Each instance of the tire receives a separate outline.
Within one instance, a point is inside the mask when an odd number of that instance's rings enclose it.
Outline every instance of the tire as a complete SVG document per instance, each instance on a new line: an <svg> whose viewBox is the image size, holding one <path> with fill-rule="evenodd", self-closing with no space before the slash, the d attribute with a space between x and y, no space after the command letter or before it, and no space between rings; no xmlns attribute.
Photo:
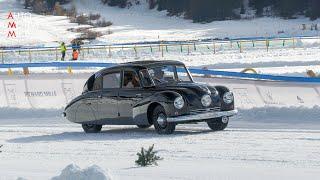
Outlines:
<svg viewBox="0 0 320 180"><path fill-rule="evenodd" d="M221 118L214 118L207 121L207 123L210 129L214 131L220 131L224 130L228 125L229 119L229 117L227 121L225 119L223 122L223 117L219 117Z"/></svg>
<svg viewBox="0 0 320 180"><path fill-rule="evenodd" d="M82 126L83 130L87 133L99 133L101 131L102 127L102 125L85 124L82 124Z"/></svg>
<svg viewBox="0 0 320 180"><path fill-rule="evenodd" d="M164 108L162 106L158 106L153 110L152 115L152 120L155 129L158 134L172 134L175 130L176 124L174 123L170 123L166 121L167 116L166 115Z"/></svg>
<svg viewBox="0 0 320 180"><path fill-rule="evenodd" d="M153 125L137 125L137 127L142 129L146 129L152 126Z"/></svg>

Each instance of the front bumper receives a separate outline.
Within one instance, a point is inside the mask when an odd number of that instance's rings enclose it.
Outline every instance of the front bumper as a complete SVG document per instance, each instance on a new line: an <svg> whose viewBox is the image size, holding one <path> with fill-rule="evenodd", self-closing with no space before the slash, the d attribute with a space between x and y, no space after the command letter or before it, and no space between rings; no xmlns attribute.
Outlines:
<svg viewBox="0 0 320 180"><path fill-rule="evenodd" d="M230 111L213 111L200 113L196 114L186 115L174 117L167 117L167 122L173 122L177 123L182 122L180 123L184 122L201 121L210 119L215 118L224 117L228 117L236 115L238 112L238 110L232 110Z"/></svg>

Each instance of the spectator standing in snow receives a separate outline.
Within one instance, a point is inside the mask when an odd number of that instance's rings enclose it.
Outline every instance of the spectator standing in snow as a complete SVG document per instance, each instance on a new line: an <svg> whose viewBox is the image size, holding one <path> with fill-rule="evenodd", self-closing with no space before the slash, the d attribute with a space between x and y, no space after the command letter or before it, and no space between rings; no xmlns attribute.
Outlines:
<svg viewBox="0 0 320 180"><path fill-rule="evenodd" d="M78 53L76 49L73 49L72 58L72 60L76 61L78 58L79 53Z"/></svg>
<svg viewBox="0 0 320 180"><path fill-rule="evenodd" d="M66 47L64 42L62 42L60 47L61 53L62 54L61 61L64 61L66 52Z"/></svg>
<svg viewBox="0 0 320 180"><path fill-rule="evenodd" d="M72 47L73 51L74 49L78 51L79 54L80 52L80 47L81 49L80 43L81 42L77 40L73 40L72 43Z"/></svg>

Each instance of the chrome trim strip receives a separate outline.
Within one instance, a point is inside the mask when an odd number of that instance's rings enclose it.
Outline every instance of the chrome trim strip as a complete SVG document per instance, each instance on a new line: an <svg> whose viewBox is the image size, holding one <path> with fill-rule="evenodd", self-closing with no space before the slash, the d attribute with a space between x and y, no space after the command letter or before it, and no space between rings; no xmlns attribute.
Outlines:
<svg viewBox="0 0 320 180"><path fill-rule="evenodd" d="M169 122L181 122L192 121L199 120L199 121L208 119L221 117L225 116L228 117L236 115L238 112L238 110L232 110L230 111L221 111L207 112L196 114L185 115L181 116L173 117L168 117L167 120Z"/></svg>
<svg viewBox="0 0 320 180"><path fill-rule="evenodd" d="M221 108L219 107L214 107L214 108L200 109L190 110L190 114L197 114L206 112L221 111Z"/></svg>

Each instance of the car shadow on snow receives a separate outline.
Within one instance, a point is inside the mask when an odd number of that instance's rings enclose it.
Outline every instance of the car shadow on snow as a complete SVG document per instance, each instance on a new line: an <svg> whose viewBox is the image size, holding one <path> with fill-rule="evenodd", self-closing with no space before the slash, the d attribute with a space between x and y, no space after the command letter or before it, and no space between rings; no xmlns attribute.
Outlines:
<svg viewBox="0 0 320 180"><path fill-rule="evenodd" d="M184 136L197 135L201 134L214 133L213 131L205 129L187 129L185 128L181 129L177 129L174 134L168 135L161 135L157 134L153 128L148 129L130 128L120 128L116 129L104 130L100 133L92 134L87 134L83 132L65 132L56 134L52 134L33 136L21 137L7 140L7 142L12 143L28 143L41 142L45 142L76 141L113 141L122 140L139 139L162 138L174 138Z"/></svg>

